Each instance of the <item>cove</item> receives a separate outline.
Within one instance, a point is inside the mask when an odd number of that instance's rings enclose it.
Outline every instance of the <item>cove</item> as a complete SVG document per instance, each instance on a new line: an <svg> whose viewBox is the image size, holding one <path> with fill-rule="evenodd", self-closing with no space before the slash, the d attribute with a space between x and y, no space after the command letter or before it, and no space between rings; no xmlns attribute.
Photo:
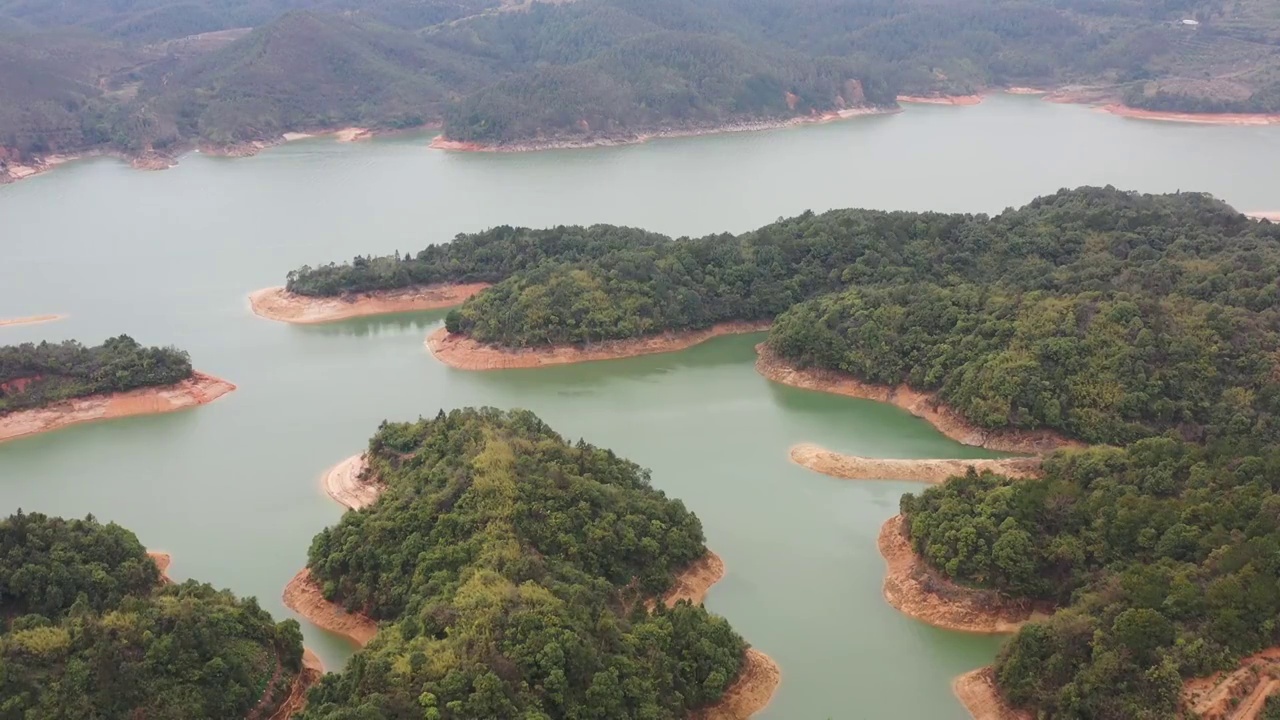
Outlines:
<svg viewBox="0 0 1280 720"><path fill-rule="evenodd" d="M125 331L144 344L175 344L191 351L198 367L238 385L237 393L191 412L87 425L0 445L0 509L96 516L132 527L145 545L172 553L174 578L196 577L259 598L265 609L286 617L279 593L304 560L309 539L341 511L318 487L323 470L359 450L378 424L463 405L527 406L562 433L613 449L653 471L653 483L697 512L729 575L710 591L706 603L783 668L783 686L762 718L964 718L948 687L953 676L989 662L999 640L938 631L903 617L883 602L876 534L912 483L850 483L812 473L788 460L790 446L807 441L847 454L888 457L987 457L991 454L958 445L897 408L775 386L753 371L755 335L719 338L679 353L581 365L485 373L456 372L432 359L422 344L444 315L436 311L300 328L252 316L246 293L279 283L288 269L361 253L403 251L495 224L626 223L674 234L745 230L783 215L844 205L994 212L1063 186L1102 182L1144 191L1203 188L1246 210L1278 209L1280 128L1182 126L1131 120L1028 98L993 97L974 107L911 107L898 115L769 132L660 141L633 147L497 156L428 151L425 138L398 138L358 145L308 139L237 161L189 155L173 170L147 174L108 159L79 162L0 190L6 261L0 268L0 317L67 314L58 324L0 327L0 343L76 337L92 342ZM307 626L306 639L330 668L340 668L352 647Z"/></svg>

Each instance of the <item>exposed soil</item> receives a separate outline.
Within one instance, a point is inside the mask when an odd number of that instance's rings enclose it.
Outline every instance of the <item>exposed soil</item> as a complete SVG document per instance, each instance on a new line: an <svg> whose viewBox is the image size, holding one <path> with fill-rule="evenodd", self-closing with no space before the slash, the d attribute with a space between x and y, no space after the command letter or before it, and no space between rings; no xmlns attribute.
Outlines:
<svg viewBox="0 0 1280 720"><path fill-rule="evenodd" d="M373 132L366 128L350 127L338 130L332 133L338 142L350 142L372 138Z"/></svg>
<svg viewBox="0 0 1280 720"><path fill-rule="evenodd" d="M0 442L58 429L75 424L137 415L167 413L209 403L236 389L234 384L197 371L190 378L168 386L138 389L120 393L95 395L72 399L44 407L18 411L0 416Z"/></svg>
<svg viewBox="0 0 1280 720"><path fill-rule="evenodd" d="M1024 478L1038 476L1042 458L1028 457L997 459L895 459L873 458L841 454L810 443L801 443L792 447L789 454L792 461L811 470L835 477L856 480L904 480L939 484L956 475L964 475L970 467L980 473L987 470L1013 478Z"/></svg>
<svg viewBox="0 0 1280 720"><path fill-rule="evenodd" d="M702 604L709 589L724 577L726 571L722 558L709 549L706 554L683 570L677 577L674 585L663 597L663 602L670 608L682 600L687 600L696 605Z"/></svg>
<svg viewBox="0 0 1280 720"><path fill-rule="evenodd" d="M954 96L941 95L937 96L915 96L901 95L897 96L898 103L945 105L961 106L976 105L981 103L983 98L982 95L972 94L974 95Z"/></svg>
<svg viewBox="0 0 1280 720"><path fill-rule="evenodd" d="M34 324L50 322L64 319L68 316L57 314L48 314L46 315L40 315L8 319L0 319L0 327L13 325Z"/></svg>
<svg viewBox="0 0 1280 720"><path fill-rule="evenodd" d="M545 348L526 348L514 349L481 343L462 334L450 334L444 327L428 336L425 344L437 359L454 368L466 370L487 370L529 368L582 362L617 359L684 350L717 336L758 332L768 329L769 322L732 322L719 324L704 330L666 333L634 339L605 341L582 346L557 346Z"/></svg>
<svg viewBox="0 0 1280 720"><path fill-rule="evenodd" d="M304 568L287 585L283 593L283 601L286 606L320 628L346 637L361 647L368 644L377 633L377 622L366 616L349 612L324 598L321 588L311 578L309 570Z"/></svg>
<svg viewBox="0 0 1280 720"><path fill-rule="evenodd" d="M1004 89L1004 93L1015 95L1046 95L1050 92L1043 89L1028 87L1009 87Z"/></svg>
<svg viewBox="0 0 1280 720"><path fill-rule="evenodd" d="M255 314L268 319L298 324L328 323L347 319L391 313L432 310L454 307L489 286L487 283L420 286L398 290L348 294L336 297L312 297L290 293L280 286L256 291L249 295L250 306Z"/></svg>
<svg viewBox="0 0 1280 720"><path fill-rule="evenodd" d="M430 144L434 149L462 152L529 152L559 149L579 149L639 144L655 139L700 136L727 133L759 131L831 122L864 116L889 114L899 111L895 108L857 107L781 120L743 121L703 127L680 127L662 128L645 133L580 137L565 137L531 140L520 142L498 144L453 140L439 134Z"/></svg>
<svg viewBox="0 0 1280 720"><path fill-rule="evenodd" d="M1147 120L1222 125L1261 125L1280 124L1280 114L1209 113L1193 113L1157 111L1134 108L1115 103L1102 106L1106 112L1124 117Z"/></svg>
<svg viewBox="0 0 1280 720"><path fill-rule="evenodd" d="M746 720L762 710L768 705L781 682L781 670L769 656L754 648L748 648L739 676L716 704L694 712L690 720Z"/></svg>
<svg viewBox="0 0 1280 720"><path fill-rule="evenodd" d="M996 687L992 668L987 666L960 675L952 683L952 691L975 720L1032 720L1033 716L1028 712L1012 708L1006 704Z"/></svg>
<svg viewBox="0 0 1280 720"><path fill-rule="evenodd" d="M1272 222L1280 223L1280 211L1257 211L1245 213L1248 217L1258 220L1268 220Z"/></svg>
<svg viewBox="0 0 1280 720"><path fill-rule="evenodd" d="M1050 608L1037 608L1030 602L1009 600L992 591L963 587L943 577L927 565L914 551L906 532L905 517L897 515L885 522L879 535L878 547L888 566L882 593L889 604L905 614L933 626L949 630L990 634L1015 632L1022 624Z"/></svg>
<svg viewBox="0 0 1280 720"><path fill-rule="evenodd" d="M347 458L328 470L323 477L322 483L328 495L340 504L352 510L358 510L374 503L385 487L367 475L368 467L364 453Z"/></svg>
<svg viewBox="0 0 1280 720"><path fill-rule="evenodd" d="M162 581L168 585L174 582L172 578L168 576L167 571L172 562L172 557L169 553L160 551L148 551L147 554L152 560L160 571L162 577Z"/></svg>
<svg viewBox="0 0 1280 720"><path fill-rule="evenodd" d="M1265 650L1243 659L1235 669L1202 678L1195 678L1184 682L1182 697L1185 708L1201 720L1255 720L1260 714L1268 697L1280 690L1280 647Z"/></svg>
<svg viewBox="0 0 1280 720"><path fill-rule="evenodd" d="M846 374L828 370L796 368L768 348L766 342L756 346L757 354L756 370L770 380L795 387L832 393L893 404L929 422L945 435L961 443L1003 452L1039 455L1064 447L1085 447L1082 443L1071 440L1051 431L986 430L976 426L941 402L931 393L918 391L904 384L894 387L864 382Z"/></svg>
<svg viewBox="0 0 1280 720"><path fill-rule="evenodd" d="M270 717L269 720L287 720L303 710L306 706L308 690L324 675L324 668L320 659L308 648L304 648L302 671L296 677L291 687L289 696Z"/></svg>

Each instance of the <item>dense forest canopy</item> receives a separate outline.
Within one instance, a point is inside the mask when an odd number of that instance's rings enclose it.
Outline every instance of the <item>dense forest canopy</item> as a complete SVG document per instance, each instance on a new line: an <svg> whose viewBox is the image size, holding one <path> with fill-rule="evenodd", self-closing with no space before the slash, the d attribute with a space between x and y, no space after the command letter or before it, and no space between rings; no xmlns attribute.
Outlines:
<svg viewBox="0 0 1280 720"><path fill-rule="evenodd" d="M0 347L0 415L13 411L38 407L73 398L103 393L119 392L145 387L170 385L192 376L193 371L188 354L175 348L144 347L128 336L123 335L106 340L101 346L87 347L73 340L56 344L45 342Z"/></svg>
<svg viewBox="0 0 1280 720"><path fill-rule="evenodd" d="M654 130L791 118L848 108L893 106L897 94L964 93L995 86L1087 84L1106 96L1142 107L1196 111L1280 111L1280 20L1267 0L1172 0L1156 3L1085 0L716 0L581 0L571 3L505 3L498 0L234 0L230 2L143 0L46 3L0 0L0 152L0 176L8 164L56 152L109 149L136 156L173 154L196 144L217 147L278 138L282 132L353 125L392 129L442 121L449 138L494 143L633 136Z"/></svg>
<svg viewBox="0 0 1280 720"><path fill-rule="evenodd" d="M309 552L309 568L330 599L383 621L373 642L353 658L344 674L326 676L313 692L304 718L331 720L351 718L681 718L718 699L739 672L746 646L724 620L686 602L647 610L643 601L667 591L676 573L706 553L700 523L692 513L650 486L647 471L605 449L564 440L530 412L466 408L414 423L384 423L368 444L371 474L387 487L377 502L316 535Z"/></svg>
<svg viewBox="0 0 1280 720"><path fill-rule="evenodd" d="M114 524L103 525L91 518L70 520L20 512L0 522L0 704L0 718L76 718L184 720L219 720L270 717L287 695L302 660L301 630L295 620L276 623L254 602L190 580L180 585L162 584L159 572L134 534Z"/></svg>

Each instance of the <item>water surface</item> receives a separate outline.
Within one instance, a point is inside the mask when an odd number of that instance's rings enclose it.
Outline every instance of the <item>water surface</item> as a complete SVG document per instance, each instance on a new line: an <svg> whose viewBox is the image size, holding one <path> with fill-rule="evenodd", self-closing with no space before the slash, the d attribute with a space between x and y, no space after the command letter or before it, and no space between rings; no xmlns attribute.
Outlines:
<svg viewBox="0 0 1280 720"><path fill-rule="evenodd" d="M1280 127L1201 127L1137 121L1026 98L995 97L976 107L912 107L902 114L779 131L660 141L633 147L516 155L447 154L426 149L424 137L346 144L321 139L290 144L244 160L190 155L172 170L148 174L107 159L79 162L0 190L0 318L63 312L71 318L54 324L0 329L2 343L74 337L93 343L123 331L148 344L174 344L190 351L197 367L239 384L239 391L197 411L90 425L0 445L0 515L22 509L116 521L133 529L148 546L173 552L175 577L195 577L258 599L281 617L280 590L303 563L310 537L341 514L317 485L324 468L361 449L379 421L411 419L464 404L529 407L572 440L582 436L651 468L653 483L696 511L730 573L708 596L707 605L780 663L785 680L764 718L964 718L947 685L955 674L990 661L998 640L934 630L893 612L879 595L884 566L875 548L875 534L913 484L839 482L790 464L788 446L806 440L847 452L883 457L980 456L895 407L774 386L754 373L752 348L761 335L721 338L681 353L577 366L475 374L454 371L433 361L421 343L443 314L423 313L305 328L274 323L252 316L244 296L299 264L410 249L497 224L620 223L681 235L744 230L796 212L846 206L994 212L1068 185L1108 183L1145 191L1208 190L1244 209L1280 208ZM304 623L306 638L332 669L340 667L352 648Z"/></svg>

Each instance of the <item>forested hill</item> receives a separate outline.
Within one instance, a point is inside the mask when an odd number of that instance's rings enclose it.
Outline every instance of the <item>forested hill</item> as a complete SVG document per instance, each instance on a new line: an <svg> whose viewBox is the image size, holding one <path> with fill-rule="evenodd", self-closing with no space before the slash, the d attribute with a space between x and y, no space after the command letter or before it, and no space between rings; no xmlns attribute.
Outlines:
<svg viewBox="0 0 1280 720"><path fill-rule="evenodd" d="M277 623L253 601L191 581L179 585L162 583L157 567L132 533L114 524L102 525L93 519L69 520L19 512L0 521L0 702L0 714L7 718L153 718L195 720L271 717L285 699L302 665L301 629L293 619Z"/></svg>
<svg viewBox="0 0 1280 720"><path fill-rule="evenodd" d="M188 354L175 348L143 347L126 334L107 340L99 346L87 347L75 341L54 344L46 342L0 347L0 414L47 405L64 400L96 394L129 391L137 388L170 385L193 376L193 371Z"/></svg>
<svg viewBox="0 0 1280 720"><path fill-rule="evenodd" d="M583 0L555 5L494 0L236 0L232 2L142 0L47 3L0 0L0 167L48 154L98 149L134 155L172 155L197 144L215 148L278 138L282 131L361 126L389 129L443 121L448 137L494 144L627 137L663 129L705 127L755 120L782 120L845 108L893 105L898 94L965 93L992 86L1087 84L1138 106L1203 111L1280 111L1280 21L1266 0L1168 0L1163 3L1024 0L704 0Z"/></svg>
<svg viewBox="0 0 1280 720"><path fill-rule="evenodd" d="M414 423L385 423L369 442L368 455L373 474L387 487L376 503L316 535L309 551L309 568L331 599L384 620L373 643L353 657L344 673L325 677L312 693L304 718L312 720L364 717L512 718L682 718L717 699L737 676L746 645L724 620L686 602L646 610L644 600L662 594L679 570L706 554L700 522L680 504L650 487L647 472L605 449L564 440L530 412L466 408Z"/></svg>

